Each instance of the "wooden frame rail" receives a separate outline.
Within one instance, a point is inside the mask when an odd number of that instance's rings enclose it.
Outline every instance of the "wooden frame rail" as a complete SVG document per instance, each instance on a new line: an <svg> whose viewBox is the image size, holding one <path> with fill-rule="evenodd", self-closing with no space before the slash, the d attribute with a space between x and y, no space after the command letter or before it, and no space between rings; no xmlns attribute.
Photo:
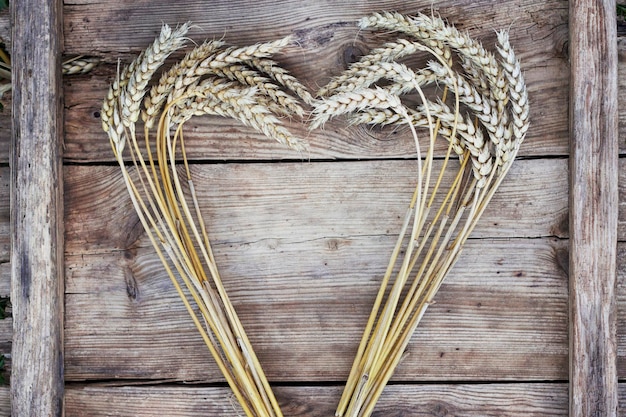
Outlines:
<svg viewBox="0 0 626 417"><path fill-rule="evenodd" d="M570 261L569 273L570 301L570 417L617 417L617 382L616 299L616 271L618 180L617 42L615 1L574 0L570 2L570 61L571 65L570 94Z"/></svg>
<svg viewBox="0 0 626 417"><path fill-rule="evenodd" d="M61 416L63 411L63 275L64 267L63 248L62 111L61 102L62 98L60 54L62 42L62 5L61 1L36 0L27 2L14 1L10 2L13 31L12 41L13 139L11 154L11 250L13 323L11 392L12 416Z"/></svg>

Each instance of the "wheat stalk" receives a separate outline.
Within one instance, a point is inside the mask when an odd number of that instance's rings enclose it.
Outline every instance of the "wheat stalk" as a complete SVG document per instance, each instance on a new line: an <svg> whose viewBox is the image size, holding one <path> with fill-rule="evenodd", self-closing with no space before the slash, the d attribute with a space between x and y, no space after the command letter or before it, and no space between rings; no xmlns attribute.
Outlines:
<svg viewBox="0 0 626 417"><path fill-rule="evenodd" d="M273 68L270 73L263 73L258 62L267 59L289 43L289 39L243 47L225 46L222 41L205 42L190 51L178 62L162 74L148 94L148 85L167 56L184 45L189 24L173 30L166 24L151 46L118 73L104 101L101 114L103 129L107 132L133 205L158 256L209 350L237 399L244 414L253 417L275 417L283 414L225 289L213 255L206 227L196 195L184 143L183 126L189 118L197 115L210 114L234 118L272 138L300 150L304 149L304 144L296 139L282 126L275 115L303 115L304 111L296 99L280 87L295 86L298 96L304 95L304 86L293 81L286 71ZM140 112L144 121L144 137L142 142L137 136L136 125ZM284 81L278 85L271 83L272 78ZM129 158L132 162L132 170L125 164ZM182 159L183 169L179 171L178 162Z"/></svg>
<svg viewBox="0 0 626 417"><path fill-rule="evenodd" d="M519 63L510 45L506 31L498 32L498 60L477 41L435 16L405 16L398 13L376 13L361 20L359 26L412 36L411 42L402 39L389 42L366 55L319 91L324 97L313 109L312 127L321 126L332 117L348 114L352 124L408 124L416 146L417 160L417 183L398 238L377 295L335 416L369 416L402 357L412 335L447 274L456 262L463 246L510 167L528 128L528 98ZM435 60L415 72L396 61L410 54L427 51ZM448 149L437 173L433 149L438 136L447 141ZM445 87L437 99L427 98L421 87L434 83ZM425 129L428 140L427 151L422 160L417 129ZM416 106L408 100L398 102L401 95L417 91L421 103ZM455 169L452 155L458 155L459 163ZM449 104L448 92L452 92L454 105ZM461 105L470 114L461 117ZM466 72L459 74L453 67Z"/></svg>

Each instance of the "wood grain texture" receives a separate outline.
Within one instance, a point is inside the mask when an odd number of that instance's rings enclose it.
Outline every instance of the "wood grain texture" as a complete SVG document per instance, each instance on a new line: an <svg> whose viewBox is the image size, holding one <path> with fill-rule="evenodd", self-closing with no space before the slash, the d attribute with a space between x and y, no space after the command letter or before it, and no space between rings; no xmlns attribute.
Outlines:
<svg viewBox="0 0 626 417"><path fill-rule="evenodd" d="M621 36L617 38L617 52L618 56L617 73L617 92L618 106L620 109L624 109L626 105L626 37ZM626 155L626 111L619 111L618 114L619 138L619 148L620 156Z"/></svg>
<svg viewBox="0 0 626 417"><path fill-rule="evenodd" d="M353 60L381 42L366 31L357 31L356 20L373 11L394 10L409 13L431 9L431 2L373 1L344 2L339 6L332 2L257 1L253 9L243 0L213 2L210 8L203 2L187 0L164 6L159 1L125 2L117 0L95 7L89 2L66 2L65 32L67 53L85 53L101 55L109 64L101 66L91 74L66 80L64 88L66 99L66 160L76 162L111 161L112 157L106 135L102 132L99 114L102 100L116 72L118 58L125 62L151 42L162 22L173 24L191 20L197 25L190 34L193 39L222 38L231 43L244 44L290 35L295 36L297 45L278 57L282 64L314 91L343 69ZM495 8L492 1L463 1L438 2L437 8L444 17L483 41L487 48L494 50L495 29L511 27L511 42L520 58L533 107L532 128L520 152L525 156L568 155L568 64L565 52L567 41L567 2L561 0L541 1L509 1ZM234 121L212 117L197 117L186 124L186 143L191 158L205 160L322 159L404 158L415 154L409 131L346 126L345 120L331 121L324 129L309 134L301 123L290 124L294 135L307 138L311 146L310 153L302 155L261 139L260 135Z"/></svg>
<svg viewBox="0 0 626 417"><path fill-rule="evenodd" d="M10 268L10 262L0 262L0 297L8 297L10 293L11 273Z"/></svg>
<svg viewBox="0 0 626 417"><path fill-rule="evenodd" d="M8 309L4 311L7 315L4 319L0 319L0 355L4 356L4 367L0 368L0 372L4 377L7 382L11 373L11 364L12 342L13 328L12 309ZM11 266L9 262L0 261L0 297L5 298L10 297L11 279ZM4 387L0 385L0 416L8 416L11 414L10 407L10 396L9 387Z"/></svg>
<svg viewBox="0 0 626 417"><path fill-rule="evenodd" d="M617 79L618 87L618 106L620 110L626 108L626 37L620 35L617 40L618 52L618 75ZM619 111L618 114L619 138L619 148L620 156L626 155L626 111Z"/></svg>
<svg viewBox="0 0 626 417"><path fill-rule="evenodd" d="M194 37L201 33L205 37L215 34L219 37L224 35L249 43L267 40L286 35L295 30L299 30L306 40L320 47L325 47L334 36L330 29L355 26L355 22L366 14L382 11L396 11L409 14L433 9L432 2L421 0L410 2L399 0L376 1L372 0L345 2L340 5L330 0L306 4L292 0L259 0L252 8L247 0L215 1L208 8L204 2L196 0L184 0L171 4L162 0L148 0L132 3L116 0L104 4L97 10L93 6L97 1L70 0L64 2L64 19L65 47L67 53L125 52L141 50L158 34L160 22L175 25L191 20L196 25L189 34ZM526 1L516 0L509 1L495 9L490 1L448 0L436 3L436 11L463 29L485 34L493 29L508 27L516 16L514 24L522 32L534 29L529 35L539 42L556 28L567 31L567 2L553 0L546 2L535 0ZM321 71L332 71L332 68L325 68ZM111 22L119 22L112 27Z"/></svg>
<svg viewBox="0 0 626 417"><path fill-rule="evenodd" d="M415 417L448 416L486 417L567 416L567 384L541 383L531 384L518 383L514 384L456 385L434 385L388 386L372 417ZM160 415L176 417L205 415L225 417L239 416L231 401L225 388L209 387L139 387L110 387L94 385L68 387L67 396L66 416L71 417L125 416L130 415L141 417ZM286 415L296 417L326 417L332 415L341 390L336 387L282 387L276 387L276 394Z"/></svg>
<svg viewBox="0 0 626 417"><path fill-rule="evenodd" d="M411 190L413 161L367 161L344 163L221 164L193 166L195 182L223 277L233 300L270 378L284 381L339 380L344 379L399 227ZM476 231L476 235L495 239L473 241L428 315L397 378L401 380L422 379L566 379L566 293L567 243L557 239L523 239L527 237L563 236L567 228L567 160L527 160L514 167ZM221 380L137 222L116 167L68 166L66 170L66 375L68 380L115 378L174 378L180 380Z"/></svg>
<svg viewBox="0 0 626 417"><path fill-rule="evenodd" d="M9 160L11 136L11 111L11 92L4 94L2 102L4 109L0 111L0 164L6 164ZM0 10L0 42L5 44L7 51L11 51L11 37L10 12L8 8Z"/></svg>
<svg viewBox="0 0 626 417"><path fill-rule="evenodd" d="M12 245L11 258L12 276L11 299L13 307L13 329L11 395L12 416L60 416L62 412L63 382L62 330L63 326L63 263L61 139L62 135L61 106L61 68L60 63L62 10L60 1L37 0L30 2L11 2L13 33L12 64L13 100L13 143L11 155L11 201Z"/></svg>
<svg viewBox="0 0 626 417"><path fill-rule="evenodd" d="M10 186L11 175L9 167L0 167L0 264L10 261L10 191L11 187Z"/></svg>
<svg viewBox="0 0 626 417"><path fill-rule="evenodd" d="M626 158L620 158L618 162L618 196L619 200L618 205L618 221L617 232L619 241L626 241Z"/></svg>
<svg viewBox="0 0 626 417"><path fill-rule="evenodd" d="M626 379L626 243L622 242L618 242L617 257L617 274L618 278L616 295L617 311L617 339L618 353L617 367L619 379ZM623 406L626 407L626 402Z"/></svg>
<svg viewBox="0 0 626 417"><path fill-rule="evenodd" d="M570 417L617 417L617 380L616 308L615 297L616 272L618 183L617 50L615 2L605 1L574 0L570 2L570 49L571 69L570 92L570 122L571 134L570 149L570 405Z"/></svg>
<svg viewBox="0 0 626 417"><path fill-rule="evenodd" d="M619 416L623 416L626 415L626 383L622 382L618 384L618 407L619 405L618 414Z"/></svg>
<svg viewBox="0 0 626 417"><path fill-rule="evenodd" d="M6 416L10 416L11 414L10 391L9 387L0 387L0 415Z"/></svg>
<svg viewBox="0 0 626 417"><path fill-rule="evenodd" d="M557 240L522 240L503 243L497 240L471 241L457 268L451 273L409 346L409 354L394 377L399 381L432 380L468 380L565 379L567 375L567 286L563 263L567 258L566 244ZM216 255L231 298L269 378L275 381L335 381L345 379L381 276L393 238L346 237L322 239L309 243L281 245L282 241L216 245ZM66 380L131 379L172 379L186 381L222 381L221 377L150 247L120 252L117 257L101 254L68 256L68 285L66 297Z"/></svg>
<svg viewBox="0 0 626 417"><path fill-rule="evenodd" d="M9 183L10 173L8 167L0 167L0 298L10 297L11 280L10 247L10 230ZM12 342L12 318L7 318L0 321L0 355L5 355L5 368L0 370L8 375L10 372L10 357ZM10 410L5 407L8 403L9 392L8 387L5 391L0 388L0 415L10 415ZM6 395L7 400L5 405L3 395Z"/></svg>
<svg viewBox="0 0 626 417"><path fill-rule="evenodd" d="M0 41L5 44L6 48L10 51L11 47L11 37L12 39L10 20L10 9L6 8L0 11Z"/></svg>
<svg viewBox="0 0 626 417"><path fill-rule="evenodd" d="M307 240L339 235L354 236L387 234L394 235L398 232L414 186L415 161L366 161L343 163L311 163L303 162L272 164L257 163L192 165L195 186L215 241L253 242L272 239ZM476 228L473 237L567 237L567 159L549 160L519 160L513 167ZM143 232L126 192L118 166L67 166L65 187L66 199L66 237L69 253L129 248Z"/></svg>
<svg viewBox="0 0 626 417"><path fill-rule="evenodd" d="M0 111L0 164L4 165L8 165L10 152L11 135L11 131L10 127L12 122L11 117L11 106L12 108L11 92L9 92L4 94L2 102L4 109Z"/></svg>

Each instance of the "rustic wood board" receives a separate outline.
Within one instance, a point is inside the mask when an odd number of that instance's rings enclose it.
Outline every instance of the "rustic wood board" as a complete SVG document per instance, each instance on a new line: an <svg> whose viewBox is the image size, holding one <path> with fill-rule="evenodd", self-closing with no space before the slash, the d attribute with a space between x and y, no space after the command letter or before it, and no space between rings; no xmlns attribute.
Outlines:
<svg viewBox="0 0 626 417"><path fill-rule="evenodd" d="M0 297L9 297L11 281L10 248L9 199L10 194L9 187L9 178L10 176L8 167L0 167ZM0 319L0 355L5 355L5 366L0 372L7 376L11 373L11 361L10 356L12 345L12 317L7 317L4 319ZM0 386L0 416L6 415L10 415L9 392L9 388Z"/></svg>
<svg viewBox="0 0 626 417"><path fill-rule="evenodd" d="M7 266L10 259L10 209L9 205L10 197L10 174L8 166L0 167L0 265L7 263Z"/></svg>
<svg viewBox="0 0 626 417"><path fill-rule="evenodd" d="M567 416L567 383L516 383L512 384L460 385L393 385L388 387L381 400L377 415L392 416L431 416L436 415L491 416L497 417L516 416ZM206 415L237 416L228 400L228 392L225 388L184 386L130 386L122 387L98 385L77 385L68 386L66 397L66 416L71 417L124 416L130 413L137 417L157 415L186 416ZM335 387L281 387L275 388L280 401L288 407L289 415L311 417L332 415L336 400L340 394L340 389ZM618 388L619 402L618 416L626 416L626 383L620 383ZM7 410L8 398L7 389L0 389L0 412Z"/></svg>
<svg viewBox="0 0 626 417"><path fill-rule="evenodd" d="M6 164L9 160L9 146L11 139L11 92L9 92L4 94L3 98L0 101L4 107L0 112L0 164ZM10 51L11 46L11 31L9 11L8 8L0 11L0 38L5 44Z"/></svg>
<svg viewBox="0 0 626 417"><path fill-rule="evenodd" d="M95 8L92 2L65 2L65 38L66 53L105 55L110 64L102 65L90 75L67 78L64 88L66 112L66 160L79 162L112 160L109 144L102 132L99 117L101 102L115 74L118 58L125 60L152 41L162 21L174 25L191 19L197 26L190 35L197 40L216 37L240 44L266 40L293 34L298 45L280 57L280 62L314 91L348 64L346 56L359 55L380 42L357 30L356 21L368 13L383 10L396 10L408 13L431 9L431 2L411 2L409 8L404 1L358 2L348 8L318 3L302 6L300 2L259 1L251 11L247 1L215 2L209 9L201 2L188 0L164 7L157 1L137 3L113 1ZM520 154L526 156L567 155L568 138L567 111L569 68L565 53L567 38L567 1L530 1L507 1L507 7L494 8L491 2L448 1L436 5L441 14L490 46L495 42L494 29L511 26L511 10L515 10L515 22L511 32L511 40L522 61L531 102L541 104L533 107L532 128ZM309 138L311 152L300 155L263 139L235 121L207 117L193 119L187 124L186 139L190 158L207 160L292 159L335 159L412 157L414 153L412 140L398 140L392 129L348 128L345 121L332 121L321 131L309 133L302 124L292 125L295 136ZM124 23L132 19L133 24L120 24L120 18ZM149 6L152 13L144 13Z"/></svg>
<svg viewBox="0 0 626 417"><path fill-rule="evenodd" d="M292 240L308 240L340 233L350 236L374 234L396 235L414 188L415 161L364 161L345 163L311 163L303 162L272 164L213 164L192 166L192 174L200 202L215 239L246 241L286 237ZM567 159L551 160L521 160L513 167L476 228L473 237L567 237ZM65 199L67 204L65 222L68 251L128 248L143 231L128 197L118 166L67 166L66 170Z"/></svg>
<svg viewBox="0 0 626 417"><path fill-rule="evenodd" d="M619 378L626 378L626 243L620 242L618 243L617 258L617 274L618 278L616 296L618 316L617 317L617 344L618 352L617 369Z"/></svg>
<svg viewBox="0 0 626 417"><path fill-rule="evenodd" d="M11 275L10 268L10 262L0 262L0 297L8 297L10 292L10 279L11 281L10 273Z"/></svg>
<svg viewBox="0 0 626 417"><path fill-rule="evenodd" d="M219 164L194 166L199 196L215 246L216 256L228 288L270 377L279 380L343 380L393 243L411 191L413 161L366 161L346 163ZM515 166L476 231L485 239L473 240L426 319L410 355L397 375L401 379L517 379L562 379L566 377L566 286L567 242L551 236L566 237L567 195L567 160L526 160ZM116 167L66 166L66 379L163 378L215 380L215 369L144 236L129 203ZM525 184L524 193L519 193L519 184Z"/></svg>
<svg viewBox="0 0 626 417"><path fill-rule="evenodd" d="M11 137L11 129L9 128L11 125L11 115L8 106L10 106L10 100L3 100L4 110L0 110L0 164L8 164L10 143Z"/></svg>
<svg viewBox="0 0 626 417"><path fill-rule="evenodd" d="M11 186L11 246L16 249L11 251L11 301L13 319L11 397L11 413L15 416L60 416L63 412L63 278L63 179L62 140L63 136L61 64L62 36L62 1L38 1L10 3L13 40L11 51L13 103L12 109Z"/></svg>
<svg viewBox="0 0 626 417"><path fill-rule="evenodd" d="M515 383L511 384L458 385L395 385L387 387L372 417L393 416L439 416L458 415L473 417L567 416L567 383ZM187 386L183 387L159 386L110 387L98 385L68 386L66 396L66 417L128 416L146 417L155 415L182 416L209 415L227 417L238 415L225 388ZM293 387L276 387L276 395L286 416L326 417L332 415L340 394L340 388L311 386Z"/></svg>
<svg viewBox="0 0 626 417"><path fill-rule="evenodd" d="M619 165L618 176L619 174L618 187L619 196L618 215L618 241L626 241L626 158L620 158Z"/></svg>
<svg viewBox="0 0 626 417"><path fill-rule="evenodd" d="M616 7L614 1L574 0L570 2L570 59L571 63L570 90L570 221L569 347L570 417L618 417L618 387L616 325L616 263L618 212L618 170L619 162L618 131L617 58Z"/></svg>
<svg viewBox="0 0 626 417"><path fill-rule="evenodd" d="M10 395L10 391L8 386L3 386L5 387L0 387L0 415L5 416L10 416L11 414Z"/></svg>
<svg viewBox="0 0 626 417"><path fill-rule="evenodd" d="M567 358L567 285L561 263L567 257L566 246L557 239L506 242L494 241L471 242L460 262L472 268L472 273L455 270L437 297L437 304L430 309L409 348L410 353L395 376L399 380L466 380L565 379ZM351 246L332 253L321 240L318 245L293 245L293 249L268 250L267 245L243 245L244 254L233 253L233 248L217 247L224 276L229 277L238 270L241 279L227 281L227 288L269 377L281 381L332 381L345 379L376 290L376 277L382 275L384 258L376 249L392 246L393 241L350 238L341 241ZM100 254L68 256L68 276L66 330L66 378L70 380L120 378L132 379L221 380L212 360L157 261L146 249L130 254L131 264L121 254L117 258ZM295 262L280 259L292 259L308 252L316 261L306 258L299 261L300 267L294 271ZM516 255L507 261L501 254L513 247ZM343 270L349 264L363 274L355 276ZM245 257L250 264L232 265ZM479 254L482 262L471 262L470 258ZM372 266L364 264L364 256L371 260ZM267 262L268 255L277 260Z"/></svg>
<svg viewBox="0 0 626 417"><path fill-rule="evenodd" d="M626 37L618 37L618 75L617 79L618 85L618 102L619 109L624 109L626 105ZM619 142L620 156L626 155L626 111L619 111L618 114L619 138L620 138Z"/></svg>
<svg viewBox="0 0 626 417"><path fill-rule="evenodd" d="M123 52L140 49L153 40L158 31L153 24L162 22L175 25L189 20L198 26L192 34L203 33L210 28L219 38L224 34L233 34L243 42L253 43L261 39L268 39L300 30L307 30L309 42L323 47L331 42L337 30L352 23L366 14L383 10L410 13L433 9L433 3L422 0L408 2L400 0L358 1L347 4L319 3L304 4L291 0L272 1L262 0L254 3L254 8L247 0L216 1L208 8L205 3L194 0L179 1L174 4L157 0L130 3L114 0L97 9L92 6L99 3L95 0L72 0L64 2L65 53L78 53L115 50ZM494 8L490 1L449 0L436 3L436 10L463 29L486 32L498 28L510 27L515 12L515 25L538 41L545 40L545 27L566 26L568 11L567 2L559 1L542 2L538 0L524 1L508 1L500 7ZM566 27L561 27L565 30L563 42L567 39ZM112 22L119 23L111 27Z"/></svg>

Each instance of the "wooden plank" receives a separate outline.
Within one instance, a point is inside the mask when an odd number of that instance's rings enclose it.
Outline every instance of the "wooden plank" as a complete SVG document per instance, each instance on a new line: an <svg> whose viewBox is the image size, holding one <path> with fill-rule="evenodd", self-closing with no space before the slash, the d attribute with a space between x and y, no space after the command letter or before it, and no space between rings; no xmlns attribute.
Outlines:
<svg viewBox="0 0 626 417"><path fill-rule="evenodd" d="M616 274L618 184L617 51L615 2L605 1L574 0L570 2L570 57L571 61L570 104L571 149L570 170L570 406L570 417L617 416L617 362L615 294Z"/></svg>
<svg viewBox="0 0 626 417"><path fill-rule="evenodd" d="M11 266L9 262L10 254L10 179L11 175L8 167L0 167L0 297L9 297L11 284ZM7 127L11 125L11 93L5 95L2 101L4 109L0 110L0 134L0 164L8 163L10 153L11 129ZM0 353L5 359L5 366L0 370L5 376L10 375L11 370L12 322L11 317L0 321ZM9 51L11 47L11 30L9 18L10 11L5 9L0 11L0 38ZM10 390L8 386L0 386L0 415L11 416Z"/></svg>
<svg viewBox="0 0 626 417"><path fill-rule="evenodd" d="M618 407L619 405L618 414L619 416L623 416L626 415L626 383L622 383L624 382L618 384Z"/></svg>
<svg viewBox="0 0 626 417"><path fill-rule="evenodd" d="M398 385L388 386L377 406L373 416L417 417L459 415L470 417L488 417L567 416L567 385L556 383L516 383L510 384L461 385ZM226 388L214 387L138 386L114 387L86 385L68 387L66 413L68 417L91 416L123 416L132 415L137 417L163 415L180 417L185 416L210 415L229 417L239 416ZM341 391L339 387L318 387L314 386L294 387L276 387L276 394L286 416L321 417L332 416Z"/></svg>
<svg viewBox="0 0 626 417"><path fill-rule="evenodd" d="M269 39L288 34L293 28L307 30L305 40L320 47L326 46L333 38L333 32L328 30L340 26L354 26L354 22L369 13L391 10L409 14L433 9L432 2L424 0L409 2L398 0L385 0L373 2L352 2L333 7L320 3L304 4L294 0L282 0L278 3L267 0L256 1L252 9L248 0L235 0L227 2L215 2L210 9L200 0L181 0L165 8L159 0L148 0L141 3L130 3L119 0L112 0L96 11L92 6L99 3L95 0L69 0L64 2L64 28L66 53L124 52L141 50L157 36L161 22L174 25L191 20L196 26L190 34L194 36L210 33L219 36L235 34L242 42L254 43L262 39ZM486 34L496 28L507 28L512 22L521 33L533 28L531 35L537 42L546 42L545 36L565 36L565 39L554 39L562 49L566 43L568 10L566 1L509 0L496 9L487 0L446 0L437 3L435 10L462 29ZM317 28L327 28L324 33L317 32ZM565 31L558 34L553 32L555 28ZM332 71L332 68L319 68L320 71ZM563 49L552 52L563 54ZM111 22L119 23L111 27Z"/></svg>
<svg viewBox="0 0 626 417"><path fill-rule="evenodd" d="M618 241L626 241L626 158L620 158L618 162L618 194L619 198L618 209L618 225L617 229L618 233Z"/></svg>
<svg viewBox="0 0 626 417"><path fill-rule="evenodd" d="M0 369L0 373L4 374L7 379L10 374L11 366L12 335L13 329L12 317L10 315L0 320L0 355L5 356L5 366ZM0 298L10 297L11 279L11 263L2 260L3 251L0 251ZM0 415L10 415L10 409L7 410L9 393L8 387L3 391L0 385ZM9 221L8 217L8 206L6 209L6 216L4 216L4 210L0 207L0 231L6 230L6 240L9 240L8 231L8 227L4 228L5 224L8 226ZM0 186L0 206L3 200L8 204L8 185L6 188L6 200L3 195L5 190L4 187ZM11 315L11 309L4 312ZM4 394L7 398L6 405L4 402ZM4 237L2 232L0 232L0 239ZM2 176L2 169L0 169L0 179ZM6 254L8 260L8 250Z"/></svg>
<svg viewBox="0 0 626 417"><path fill-rule="evenodd" d="M8 297L10 293L11 274L11 270L10 263L6 262L0 262L0 297Z"/></svg>
<svg viewBox="0 0 626 417"><path fill-rule="evenodd" d="M281 63L314 91L346 67L353 55L360 55L380 42L364 31L358 31L355 21L368 13L383 10L396 10L409 13L432 9L430 1L394 1L341 3L346 7L328 7L318 2L283 1L278 4L270 0L257 1L253 9L247 0L218 2L208 9L202 1L187 0L165 7L159 1L127 2L116 0L96 7L90 2L65 2L66 53L85 53L100 55L110 65L101 65L94 73L66 80L64 89L66 108L66 160L77 162L112 161L111 150L101 127L99 115L102 100L116 72L118 58L128 62L131 55L150 44L162 22L173 24L193 20L197 25L190 36L196 40L217 37L232 43L242 44L289 35L295 35L297 45L279 57ZM484 41L486 47L493 48L496 28L511 28L511 41L521 59L531 102L541 104L533 107L532 128L520 152L523 156L568 155L568 63L565 51L567 42L567 2L561 0L539 1L514 0L503 3L494 9L492 1L456 1L437 2L437 8L443 16ZM186 126L186 144L190 157L203 160L308 159L327 159L402 158L414 155L413 144L408 131L347 126L344 120L330 121L324 130L308 133L303 125L296 123L289 125L295 135L307 138L311 146L310 152L302 155L267 141L235 121L209 117L193 118Z"/></svg>
<svg viewBox="0 0 626 417"><path fill-rule="evenodd" d="M2 102L4 109L0 111L0 126L2 127L0 130L0 164L7 164L8 166L10 152L11 134L11 129L8 127L11 126L11 112L10 110L12 105L11 92L7 92L3 97Z"/></svg>
<svg viewBox="0 0 626 417"><path fill-rule="evenodd" d="M193 166L199 196L223 276L262 359L268 363L270 376L282 380L340 380L345 376L397 233L411 190L413 161L369 161L344 163L221 164ZM498 238L471 242L453 277L442 292L411 349L419 354L410 355L397 377L401 379L484 379L493 378L566 379L566 293L567 243L558 239L512 239L519 237L566 236L567 200L567 160L519 160L475 231L477 236ZM213 364L157 261L134 214L116 167L68 166L66 170L66 373L68 380L112 378L164 378L216 380ZM320 348L319 340L329 341Z"/></svg>
<svg viewBox="0 0 626 417"><path fill-rule="evenodd" d="M494 416L506 416L518 412L525 416L567 416L567 385L558 383L539 383L527 384L519 383L503 385L496 384L482 385L393 385L387 387L378 409L382 415L407 416L423 415L428 416L456 412L466 416L484 416L493 411L492 407L499 407L493 403L499 399L506 405L500 407ZM224 416L235 415L226 398L228 394L226 388L161 386L153 387L121 386L116 387L91 384L87 386L72 385L67 389L67 416L128 415L125 410L130 410L138 417L154 410L155 414L179 416L203 414ZM339 388L331 388L311 387L276 387L282 405L287 405L292 415L321 416L332 415L333 405L340 393ZM618 383L619 416L626 415L626 383ZM7 390L0 388L0 407L6 406L8 399ZM407 410L405 415L398 409L398 405ZM225 414L217 414L218 410L224 410ZM473 406L475 400L481 402ZM119 408L118 412L111 407Z"/></svg>
<svg viewBox="0 0 626 417"><path fill-rule="evenodd" d="M8 168L0 168L0 242L7 242L6 247L6 253L2 248L2 244L0 244L0 298L10 297L11 281L11 265L8 261L9 257L9 253L8 242L10 237L9 228L9 192L8 179L9 175ZM0 320L0 355L4 356L5 363L4 367L0 367L0 374L4 375L8 382L11 371L11 357L13 328L12 317L12 309L7 309L5 318ZM0 386L0 415L10 415L9 388ZM7 179L6 188L4 182L5 177Z"/></svg>
<svg viewBox="0 0 626 417"><path fill-rule="evenodd" d="M3 319L0 319L0 355L10 358L11 354L12 334L12 320L11 316ZM4 372L4 368L0 368L0 373Z"/></svg>
<svg viewBox="0 0 626 417"><path fill-rule="evenodd" d="M11 175L9 167L0 167L0 265L9 261L10 259L10 201L10 179Z"/></svg>
<svg viewBox="0 0 626 417"><path fill-rule="evenodd" d="M62 330L63 326L63 261L61 140L62 136L61 107L61 72L60 59L62 22L60 1L37 0L30 2L11 2L13 33L12 61L13 67L13 144L11 156L11 195L12 251L11 255L12 277L11 299L13 308L13 331L11 393L12 416L60 416L62 412L63 382Z"/></svg>
<svg viewBox="0 0 626 417"><path fill-rule="evenodd" d="M10 257L10 181L11 175L9 167L0 167L0 264L9 261Z"/></svg>
<svg viewBox="0 0 626 417"><path fill-rule="evenodd" d="M0 10L0 39L6 46L7 50L11 50L11 39L12 35L11 33L10 16L10 12L8 8L4 8L6 9Z"/></svg>
<svg viewBox="0 0 626 417"><path fill-rule="evenodd" d="M618 242L617 257L617 273L618 279L616 295L617 309L617 341L618 353L617 367L619 379L626 379L626 243L622 242ZM626 407L626 403L623 405Z"/></svg>
<svg viewBox="0 0 626 417"><path fill-rule="evenodd" d="M11 285L11 265L9 261L10 254L9 245L10 238L9 211L9 180L10 174L8 168L0 168L0 297L9 297ZM12 319L0 320L0 354L7 355L11 353L12 333ZM2 413L3 405L0 404L0 415L7 415L11 412Z"/></svg>
<svg viewBox="0 0 626 417"><path fill-rule="evenodd" d="M346 163L217 164L192 166L194 182L211 231L217 241L251 242L271 239L308 240L341 234L348 236L394 234L398 232L414 186L413 173L416 165L414 161L363 161ZM476 229L472 237L567 237L567 159L553 160L519 160L513 167ZM66 171L66 238L69 253L130 248L143 232L131 204L117 166L67 166Z"/></svg>
<svg viewBox="0 0 626 417"><path fill-rule="evenodd" d="M11 414L10 390L8 386L6 387L0 387L0 415L6 416L10 416Z"/></svg>
<svg viewBox="0 0 626 417"><path fill-rule="evenodd" d="M5 93L3 98L1 101L5 109L0 110L0 135L0 163L4 164L9 162L11 135L11 129L8 127L11 126L11 93ZM4 43L9 52L11 49L11 37L10 12L8 8L0 10L0 42Z"/></svg>
<svg viewBox="0 0 626 417"><path fill-rule="evenodd" d="M551 380L567 378L567 316L566 242L547 239L514 241L486 240L469 242L458 268L451 273L409 346L409 354L395 376L396 380ZM216 255L230 296L270 379L282 381L338 381L346 377L390 250L394 242L392 238L346 237L322 239L301 243L271 239L267 241L216 245ZM137 379L173 379L181 381L222 381L221 377L151 248L136 248L117 254L67 255L66 334L66 380Z"/></svg>
<svg viewBox="0 0 626 417"><path fill-rule="evenodd" d="M626 37L620 36L617 41L618 51L618 75L617 79L618 85L618 105L619 109L624 109L626 105ZM626 138L626 111L619 111L618 114L619 138ZM626 140L619 140L619 150L621 155L626 154Z"/></svg>

